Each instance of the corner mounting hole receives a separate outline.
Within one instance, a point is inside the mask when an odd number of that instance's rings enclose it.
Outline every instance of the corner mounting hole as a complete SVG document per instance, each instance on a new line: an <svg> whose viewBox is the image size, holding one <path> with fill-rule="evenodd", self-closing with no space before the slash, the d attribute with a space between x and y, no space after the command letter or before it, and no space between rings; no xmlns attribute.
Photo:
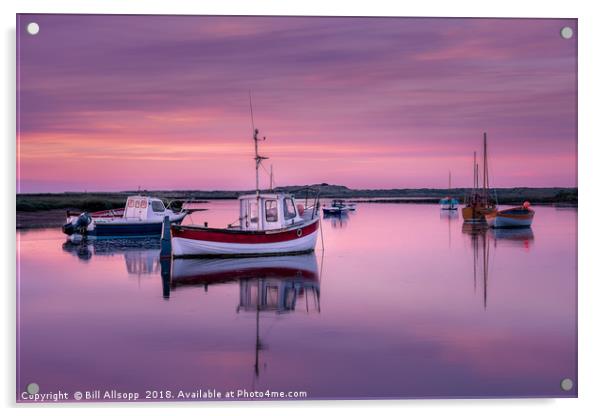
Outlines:
<svg viewBox="0 0 602 416"><path fill-rule="evenodd" d="M563 39L571 39L573 36L573 30L571 27L567 26L566 26L561 29L560 34Z"/></svg>
<svg viewBox="0 0 602 416"><path fill-rule="evenodd" d="M38 393L40 389L38 384L36 383L31 383L27 385L27 392L30 394L36 394Z"/></svg>
<svg viewBox="0 0 602 416"><path fill-rule="evenodd" d="M573 384L574 386L573 380L569 378L566 378L562 380L560 385L562 390L565 391L571 391L573 388Z"/></svg>
<svg viewBox="0 0 602 416"><path fill-rule="evenodd" d="M38 23L34 22L30 22L27 26L27 32L31 35L37 35L39 32L40 28Z"/></svg>

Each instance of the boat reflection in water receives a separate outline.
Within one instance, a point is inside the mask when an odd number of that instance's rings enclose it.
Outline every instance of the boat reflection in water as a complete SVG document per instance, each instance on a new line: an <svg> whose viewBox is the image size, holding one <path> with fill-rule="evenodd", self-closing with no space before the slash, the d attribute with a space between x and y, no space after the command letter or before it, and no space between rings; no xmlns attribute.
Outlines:
<svg viewBox="0 0 602 416"><path fill-rule="evenodd" d="M448 227L448 247L451 248L452 244L452 222L456 221L459 217L458 210L446 209L440 209L440 219L447 222Z"/></svg>
<svg viewBox="0 0 602 416"><path fill-rule="evenodd" d="M169 299L173 290L183 287L194 287L203 286L206 292L211 285L225 284L235 282L239 283L239 301L236 309L236 313L254 313L256 329L255 334L255 361L254 365L255 377L259 376L259 353L264 347L260 339L260 313L286 314L301 310L320 313L320 276L316 256L313 252L309 254L271 257L200 259L161 259L161 273L163 281L163 298Z"/></svg>
<svg viewBox="0 0 602 416"><path fill-rule="evenodd" d="M347 226L351 215L348 211L337 213L329 213L325 211L323 215L324 222L329 221L332 228L343 228Z"/></svg>
<svg viewBox="0 0 602 416"><path fill-rule="evenodd" d="M159 271L160 238L154 237L152 238L147 237L143 238L122 238L82 239L78 241L67 240L62 246L63 251L70 253L77 257L82 261L87 262L94 256L110 256L123 255L125 261L128 274L137 276L155 274Z"/></svg>
<svg viewBox="0 0 602 416"><path fill-rule="evenodd" d="M532 228L528 227L529 228L494 228L489 231L492 238L493 238L495 246L501 245L516 246L522 247L528 251L531 247L533 245L534 235Z"/></svg>
<svg viewBox="0 0 602 416"><path fill-rule="evenodd" d="M172 291L184 286L203 286L207 291L210 285L220 284L238 281L240 286L240 299L237 311L258 308L263 311L271 311L279 313L293 312L296 308L298 300L305 298L307 311L309 311L309 296L312 297L313 308L319 312L319 272L315 253L300 255L260 257L250 258L183 259L161 260L161 273L164 280L164 297L169 299Z"/></svg>
<svg viewBox="0 0 602 416"><path fill-rule="evenodd" d="M487 304L487 293L490 269L490 241L493 240L493 251L500 246L506 246L523 247L528 251L534 239L534 234L532 228L512 229L489 229L486 223L464 223L462 227L462 232L470 236L473 255L473 273L474 289L476 294L478 284L478 280L482 281L483 299L483 305L486 310Z"/></svg>
<svg viewBox="0 0 602 416"><path fill-rule="evenodd" d="M488 228L486 223L476 223L464 222L462 228L462 232L470 237L473 260L473 287L476 294L480 280L482 286L483 300L483 309L487 308L487 294L489 275L489 270L490 248L489 241L487 237Z"/></svg>

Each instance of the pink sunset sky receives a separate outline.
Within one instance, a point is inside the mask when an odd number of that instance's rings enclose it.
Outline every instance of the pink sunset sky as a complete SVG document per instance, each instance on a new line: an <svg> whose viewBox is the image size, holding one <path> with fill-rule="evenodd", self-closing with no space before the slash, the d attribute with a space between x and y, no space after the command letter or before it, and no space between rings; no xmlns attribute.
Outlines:
<svg viewBox="0 0 602 416"><path fill-rule="evenodd" d="M252 91L256 127L266 139L259 151L268 157L266 169L273 165L276 185L298 185L324 182L358 188L446 188L450 170L456 187L472 186L472 151L481 149L483 131L489 138L491 186L498 187L533 186L577 186L577 39L563 40L559 30L566 25L577 31L576 19L468 19L161 16L19 15L17 29L18 192L109 191L144 189L250 189L254 187L254 165L248 95ZM27 35L25 27L31 20L40 24L39 35Z"/></svg>

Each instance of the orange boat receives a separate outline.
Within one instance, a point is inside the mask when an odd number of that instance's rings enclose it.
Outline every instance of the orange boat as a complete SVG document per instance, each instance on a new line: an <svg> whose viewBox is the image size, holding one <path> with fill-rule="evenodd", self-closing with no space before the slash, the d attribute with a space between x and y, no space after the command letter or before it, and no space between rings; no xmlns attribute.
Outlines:
<svg viewBox="0 0 602 416"><path fill-rule="evenodd" d="M482 188L479 187L479 170L478 165L476 162L476 152L474 153L473 172L473 189L471 194L467 200L465 207L462 208L462 215L465 222L482 222L486 221L486 216L496 211L496 205L492 198L489 195L489 183L487 159L487 137L485 132L484 134L483 170L483 181Z"/></svg>

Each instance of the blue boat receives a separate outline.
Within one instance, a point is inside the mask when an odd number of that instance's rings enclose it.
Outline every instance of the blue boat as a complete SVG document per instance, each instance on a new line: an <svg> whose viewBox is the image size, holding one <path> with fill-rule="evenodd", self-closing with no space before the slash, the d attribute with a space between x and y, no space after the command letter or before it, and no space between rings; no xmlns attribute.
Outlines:
<svg viewBox="0 0 602 416"><path fill-rule="evenodd" d="M456 198L447 197L442 199L439 202L441 210L457 210L459 202Z"/></svg>
<svg viewBox="0 0 602 416"><path fill-rule="evenodd" d="M441 210L451 211L456 210L458 209L459 201L451 196L446 196L448 197L442 198L439 202L439 203ZM451 170L449 173L449 179L448 190L451 195Z"/></svg>
<svg viewBox="0 0 602 416"><path fill-rule="evenodd" d="M169 217L171 223L180 223L187 213L186 209L177 213L167 208L160 199L151 197L141 195L128 197L125 209L103 211L91 213L72 214L68 212L66 222L63 226L63 232L68 235L75 235L105 237L161 236L164 217Z"/></svg>

